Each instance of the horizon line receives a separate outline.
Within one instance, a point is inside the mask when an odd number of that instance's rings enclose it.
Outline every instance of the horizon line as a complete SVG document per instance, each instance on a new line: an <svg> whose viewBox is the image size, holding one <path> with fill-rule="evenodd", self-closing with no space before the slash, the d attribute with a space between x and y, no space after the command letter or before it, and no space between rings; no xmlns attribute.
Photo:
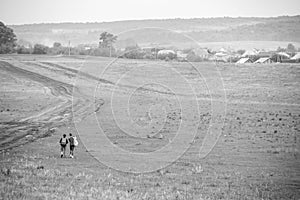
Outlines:
<svg viewBox="0 0 300 200"><path fill-rule="evenodd" d="M163 20L183 20L202 19L212 19L229 18L233 19L244 18L260 18L264 19L271 18L290 17L300 17L300 14L296 14L298 15L287 15L267 16L229 16L201 17L192 17L186 18L182 17L166 18L161 18L153 19L155 18L135 19L113 20L114 21L84 21L73 21L53 22L36 22L30 23L10 24L6 24L6 23L2 21L4 23L9 26L15 26L34 25L38 25L57 24L84 24L103 23L111 23L120 22L139 21L153 21L158 20L156 21Z"/></svg>

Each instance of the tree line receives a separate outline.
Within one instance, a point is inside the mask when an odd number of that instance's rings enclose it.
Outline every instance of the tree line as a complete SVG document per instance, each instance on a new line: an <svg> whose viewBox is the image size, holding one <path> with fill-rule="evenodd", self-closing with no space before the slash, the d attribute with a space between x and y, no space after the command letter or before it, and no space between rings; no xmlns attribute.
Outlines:
<svg viewBox="0 0 300 200"><path fill-rule="evenodd" d="M99 39L98 46L80 45L75 47L65 46L58 42L54 42L51 47L41 44L35 44L33 47L29 44L25 45L21 42L17 43L17 38L12 29L4 25L4 23L0 22L0 54L16 53L21 54L39 54L62 55L87 55L109 57L119 57L131 59L152 59L171 60L175 59L180 60L177 57L176 53L159 54L159 50L164 50L164 48L150 48L146 49L140 48L137 44L128 46L124 49L115 49L114 44L117 41L118 37L108 32L104 32L100 34ZM207 61L207 58L204 58L196 54L193 49L185 49L180 52L186 55L186 61L196 62ZM285 48L278 47L277 52L288 52L293 54L300 49L297 50L293 44L287 44L289 45ZM234 53L237 55L242 55L246 51L241 49L230 53ZM240 58L236 55L236 58L231 56L230 61L236 61ZM218 52L211 51L207 51L210 55L214 55Z"/></svg>
<svg viewBox="0 0 300 200"><path fill-rule="evenodd" d="M68 46L64 46L58 42L54 42L52 48L42 44L35 44L35 46L18 44L17 42L17 38L15 34L12 29L8 27L2 22L0 22L0 54L18 53L19 54L52 54L59 55L57 54L69 55L67 54L74 55L86 55L109 56L116 56L116 51L114 47L113 48L113 44L117 39L117 37L110 33L106 32L101 33L99 40L99 44L97 48L73 47Z"/></svg>
<svg viewBox="0 0 300 200"><path fill-rule="evenodd" d="M154 59L158 58L165 59L157 56L157 52L161 49L155 48L151 49L147 51L143 50L137 45L129 46L122 50L115 50L114 44L117 40L117 36L107 32L104 32L100 34L98 46L96 47L91 47L87 45L80 45L76 47L64 46L58 42L54 42L51 47L41 44L35 44L33 47L29 44L26 45L17 43L17 39L12 29L4 25L4 23L0 22L0 54L18 53L19 54L39 54L62 55L90 55L94 56L115 57L121 57L133 59ZM174 55L170 55L166 58L173 59Z"/></svg>

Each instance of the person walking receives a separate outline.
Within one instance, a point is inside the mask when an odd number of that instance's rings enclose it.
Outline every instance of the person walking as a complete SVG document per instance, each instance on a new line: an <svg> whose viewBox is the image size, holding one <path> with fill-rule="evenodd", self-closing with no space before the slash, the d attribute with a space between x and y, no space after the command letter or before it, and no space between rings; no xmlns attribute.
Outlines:
<svg viewBox="0 0 300 200"><path fill-rule="evenodd" d="M75 141L73 140L75 140L73 136L72 137L72 133L69 134L69 140L68 138L70 145L70 158L74 158L74 153L75 145Z"/></svg>
<svg viewBox="0 0 300 200"><path fill-rule="evenodd" d="M65 157L66 147L68 143L68 140L65 133L64 135L63 133L63 137L61 138L59 142L61 146L61 158L64 157Z"/></svg>

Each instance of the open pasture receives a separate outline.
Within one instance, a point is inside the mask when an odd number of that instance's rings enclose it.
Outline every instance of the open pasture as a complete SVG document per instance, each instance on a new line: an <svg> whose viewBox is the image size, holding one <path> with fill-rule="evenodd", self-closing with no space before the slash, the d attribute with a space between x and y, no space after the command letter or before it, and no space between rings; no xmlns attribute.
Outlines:
<svg viewBox="0 0 300 200"><path fill-rule="evenodd" d="M300 138L300 66L295 64L243 65L204 63L195 63L133 60L78 56L70 57L2 55L0 59L0 143L1 155L0 194L3 199L23 198L28 199L220 199L299 199L300 183L299 158ZM72 132L79 136L80 142L75 152L75 159L60 159L58 141L62 133ZM215 126L218 131L213 139L207 141L210 126ZM125 150L127 154L110 152L109 145ZM204 157L199 156L203 145L208 150L213 147ZM153 155L146 159L133 156L140 153ZM159 153L153 154L172 142L174 145Z"/></svg>

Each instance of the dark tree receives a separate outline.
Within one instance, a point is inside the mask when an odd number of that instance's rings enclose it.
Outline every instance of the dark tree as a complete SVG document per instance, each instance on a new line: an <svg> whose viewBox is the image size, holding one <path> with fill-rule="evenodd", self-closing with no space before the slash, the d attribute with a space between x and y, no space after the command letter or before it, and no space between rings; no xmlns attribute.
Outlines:
<svg viewBox="0 0 300 200"><path fill-rule="evenodd" d="M16 46L16 35L14 34L12 29L4 25L4 23L0 22L0 53L2 54L6 53L10 53L14 51L14 47Z"/></svg>
<svg viewBox="0 0 300 200"><path fill-rule="evenodd" d="M287 52L292 52L290 53L296 52L296 48L293 44L289 43L287 47Z"/></svg>
<svg viewBox="0 0 300 200"><path fill-rule="evenodd" d="M49 48L47 46L40 44L35 44L33 50L33 54L47 54Z"/></svg>
<svg viewBox="0 0 300 200"><path fill-rule="evenodd" d="M58 48L62 47L61 43L58 42L54 42L53 44L53 48Z"/></svg>
<svg viewBox="0 0 300 200"><path fill-rule="evenodd" d="M244 49L241 49L237 50L237 53L241 55L242 55L246 52L245 51Z"/></svg>
<svg viewBox="0 0 300 200"><path fill-rule="evenodd" d="M16 52L19 54L31 54L33 51L32 47L26 47L22 45L18 45L16 48Z"/></svg>
<svg viewBox="0 0 300 200"><path fill-rule="evenodd" d="M99 44L99 48L111 48L113 43L117 40L117 36L115 36L112 34L107 32L103 32L102 34L101 32Z"/></svg>
<svg viewBox="0 0 300 200"><path fill-rule="evenodd" d="M53 45L53 47L48 49L48 52L47 53L53 54L55 55L62 54L66 53L64 54L68 54L68 50L67 48L62 46L62 44L58 42L54 42Z"/></svg>
<svg viewBox="0 0 300 200"><path fill-rule="evenodd" d="M285 52L287 50L284 48L278 47L276 51L279 52Z"/></svg>
<svg viewBox="0 0 300 200"><path fill-rule="evenodd" d="M137 45L133 46L129 46L125 48L124 58L125 57L131 59L141 59L145 56L145 52L140 48L138 47L140 46Z"/></svg>

